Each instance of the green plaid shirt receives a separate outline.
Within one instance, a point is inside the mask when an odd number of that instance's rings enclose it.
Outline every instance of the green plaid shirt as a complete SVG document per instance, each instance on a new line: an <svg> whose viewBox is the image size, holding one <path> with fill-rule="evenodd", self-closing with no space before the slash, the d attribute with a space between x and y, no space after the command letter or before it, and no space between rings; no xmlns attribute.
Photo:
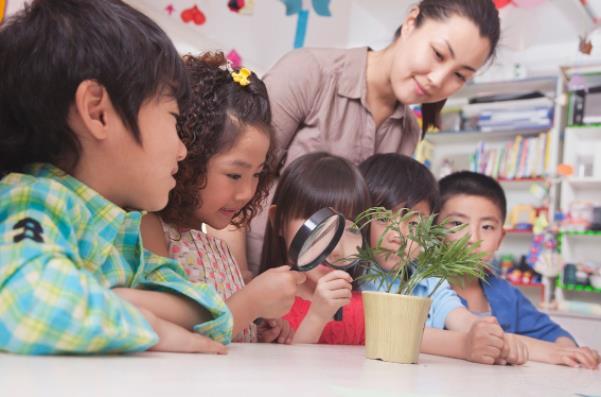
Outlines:
<svg viewBox="0 0 601 397"><path fill-rule="evenodd" d="M230 343L233 324L232 315L215 290L205 284L191 284L176 261L154 255L142 248L139 227L142 214L138 212L126 212L74 178L48 164L33 164L24 174L12 173L0 180L0 350L25 354L120 352L142 351L158 343L158 337L139 311L112 292L110 288L118 286L168 291L188 296L213 314L213 320L195 326L194 330L223 343Z"/></svg>

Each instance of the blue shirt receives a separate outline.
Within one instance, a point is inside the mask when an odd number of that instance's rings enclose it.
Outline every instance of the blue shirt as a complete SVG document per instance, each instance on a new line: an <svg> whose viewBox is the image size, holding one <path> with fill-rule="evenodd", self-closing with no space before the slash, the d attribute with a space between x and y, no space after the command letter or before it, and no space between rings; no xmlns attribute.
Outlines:
<svg viewBox="0 0 601 397"><path fill-rule="evenodd" d="M456 292L451 288L447 281L443 281L437 290L432 294L432 292L441 279L433 277L424 280L416 286L412 293L413 296L430 297L431 293L432 302L426 323L426 327L444 329L446 319L449 313L455 309L464 307ZM382 291L384 287L380 287L379 283L375 281L366 281L360 285L361 290L370 291ZM392 290L398 289L400 285L400 280L395 280Z"/></svg>
<svg viewBox="0 0 601 397"><path fill-rule="evenodd" d="M505 332L513 333L551 342L555 342L558 338L564 336L575 340L569 333L554 322L546 314L541 312L516 288L506 281L493 275L489 275L486 281L480 283L493 315L498 321ZM461 300L467 308L467 303L464 299L460 297Z"/></svg>

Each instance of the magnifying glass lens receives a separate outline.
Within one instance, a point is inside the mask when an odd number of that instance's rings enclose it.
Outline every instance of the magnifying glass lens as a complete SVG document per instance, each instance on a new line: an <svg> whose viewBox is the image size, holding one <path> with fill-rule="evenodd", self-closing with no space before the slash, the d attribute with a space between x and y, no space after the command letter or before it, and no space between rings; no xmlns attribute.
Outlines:
<svg viewBox="0 0 601 397"><path fill-rule="evenodd" d="M300 271L304 267L311 266L314 261L321 255L322 255L335 236L338 225L338 215L333 215L317 226L303 244L298 256L297 265Z"/></svg>
<svg viewBox="0 0 601 397"><path fill-rule="evenodd" d="M344 232L337 245L332 252L327 258L327 260L332 267L343 269L353 265L358 259L359 250L361 249L363 242L361 231L355 226L353 222L346 220Z"/></svg>

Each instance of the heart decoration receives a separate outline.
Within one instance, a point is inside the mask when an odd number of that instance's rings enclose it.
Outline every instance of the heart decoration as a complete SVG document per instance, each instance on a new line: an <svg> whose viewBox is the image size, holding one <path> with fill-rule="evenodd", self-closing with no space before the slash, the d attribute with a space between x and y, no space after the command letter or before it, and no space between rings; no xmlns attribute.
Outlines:
<svg viewBox="0 0 601 397"><path fill-rule="evenodd" d="M191 22L197 25L201 25L206 22L206 18L203 12L195 5L193 7L183 10L181 14L181 18L184 23L188 23Z"/></svg>

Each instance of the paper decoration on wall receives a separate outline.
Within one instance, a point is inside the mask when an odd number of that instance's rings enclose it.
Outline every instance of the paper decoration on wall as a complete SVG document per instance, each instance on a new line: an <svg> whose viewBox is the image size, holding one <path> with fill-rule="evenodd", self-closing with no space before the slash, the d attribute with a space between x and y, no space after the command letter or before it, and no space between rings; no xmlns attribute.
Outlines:
<svg viewBox="0 0 601 397"><path fill-rule="evenodd" d="M193 7L183 10L181 14L181 18L184 23L192 22L197 25L201 25L206 22L206 18L203 12L195 5Z"/></svg>
<svg viewBox="0 0 601 397"><path fill-rule="evenodd" d="M165 11L171 16L175 10L174 6L171 4L170 4L165 7Z"/></svg>
<svg viewBox="0 0 601 397"><path fill-rule="evenodd" d="M4 19L6 11L7 5L8 0L0 0L0 25L1 25Z"/></svg>
<svg viewBox="0 0 601 397"><path fill-rule="evenodd" d="M252 15L254 11L254 6L255 0L229 0L227 4L229 9L234 12L244 15Z"/></svg>
<svg viewBox="0 0 601 397"><path fill-rule="evenodd" d="M584 36L580 36L579 39L579 51L584 54L589 55L591 54L593 48L592 43L588 38Z"/></svg>
<svg viewBox="0 0 601 397"><path fill-rule="evenodd" d="M230 61L233 68L237 69L241 68L242 64L242 59L241 57L235 49L232 49L226 56L226 58Z"/></svg>
<svg viewBox="0 0 601 397"><path fill-rule="evenodd" d="M538 6L542 4L546 0L512 0L512 3L517 7L526 8L530 8Z"/></svg>
<svg viewBox="0 0 601 397"><path fill-rule="evenodd" d="M497 9L500 9L506 6L511 3L511 0L494 0L495 5Z"/></svg>
<svg viewBox="0 0 601 397"><path fill-rule="evenodd" d="M516 7L525 8L530 8L538 6L542 4L545 0L494 0L495 6L499 9L503 8L508 5L511 4Z"/></svg>
<svg viewBox="0 0 601 397"><path fill-rule="evenodd" d="M298 15L296 30L294 41L294 48L303 48L308 24L309 11L303 8L303 0L279 0L283 2L286 8L286 15L288 16L296 14ZM314 11L321 16L332 16L329 8L330 4L330 0L313 0L311 1Z"/></svg>
<svg viewBox="0 0 601 397"><path fill-rule="evenodd" d="M312 0L312 2L313 8L318 15L327 17L331 16L331 13L329 9L330 4L330 0Z"/></svg>

